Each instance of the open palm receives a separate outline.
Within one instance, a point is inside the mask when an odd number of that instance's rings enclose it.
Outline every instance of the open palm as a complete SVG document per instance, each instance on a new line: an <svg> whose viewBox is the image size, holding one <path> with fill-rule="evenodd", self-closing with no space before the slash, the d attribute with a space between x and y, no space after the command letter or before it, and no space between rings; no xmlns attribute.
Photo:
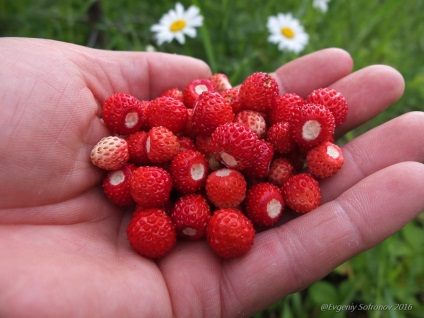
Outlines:
<svg viewBox="0 0 424 318"><path fill-rule="evenodd" d="M186 57L156 53L115 52L101 51L53 41L0 38L0 101L0 316L16 317L37 316L131 317L135 316L158 317L224 317L247 316L270 305L287 294L306 287L352 256L378 243L403 226L424 208L424 199L420 191L424 184L424 115L420 113L406 114L363 135L343 147L346 164L338 175L322 183L323 205L315 211L257 235L254 246L248 254L241 258L223 261L210 250L205 242L179 242L172 252L158 262L145 259L133 251L127 241L125 232L131 213L114 206L105 199L100 184L104 173L90 163L89 154L94 144L108 133L100 119L102 102L114 92L128 92L141 99L152 99L168 88L185 86L191 79L208 77L211 71L203 62ZM385 66L371 66L351 74L352 62L347 52L337 49L327 49L301 58L281 67L274 73L282 92L294 92L304 96L315 88L331 86L341 91L350 103L349 119L338 129L339 136L382 111L403 94L403 78L394 70Z"/></svg>

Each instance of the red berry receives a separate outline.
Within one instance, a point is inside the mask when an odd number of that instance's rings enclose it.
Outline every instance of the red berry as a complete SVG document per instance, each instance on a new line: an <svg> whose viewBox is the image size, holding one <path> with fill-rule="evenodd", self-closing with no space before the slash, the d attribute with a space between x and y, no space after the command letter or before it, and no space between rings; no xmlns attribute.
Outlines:
<svg viewBox="0 0 424 318"><path fill-rule="evenodd" d="M165 96L170 97L177 100L181 102L184 102L184 97L183 93L180 89L176 88L172 88L163 92L160 96Z"/></svg>
<svg viewBox="0 0 424 318"><path fill-rule="evenodd" d="M134 204L135 202L130 192L130 183L129 181L133 171L137 169L136 165L131 164L127 164L120 169L112 171L109 171L103 180L103 190L107 198L113 203L119 206L129 206Z"/></svg>
<svg viewBox="0 0 424 318"><path fill-rule="evenodd" d="M256 150L253 159L253 164L243 172L248 176L256 178L264 178L268 177L270 165L274 155L274 148L271 143L267 142L263 140L257 140Z"/></svg>
<svg viewBox="0 0 424 318"><path fill-rule="evenodd" d="M231 122L234 118L234 114L230 105L218 92L205 92L200 95L196 104L193 109L192 120L192 124L194 129L197 134L206 136L211 135L214 130L219 126L224 123Z"/></svg>
<svg viewBox="0 0 424 318"><path fill-rule="evenodd" d="M230 258L239 257L247 253L251 248L254 242L255 232L252 222L240 211L233 209L221 209L216 211L215 211L209 221L207 228L207 241L214 252L221 257L226 259Z"/></svg>
<svg viewBox="0 0 424 318"><path fill-rule="evenodd" d="M243 110L236 114L236 115L234 119L234 122L236 122L244 124L255 133L258 137L258 138L262 138L265 136L266 130L266 122L265 118L263 114L255 111L249 110Z"/></svg>
<svg viewBox="0 0 424 318"><path fill-rule="evenodd" d="M321 198L321 194L318 182L309 174L305 173L300 173L291 177L283 184L282 189L283 196L286 204L293 210L299 213L303 214L311 211L318 207L320 203Z"/></svg>
<svg viewBox="0 0 424 318"><path fill-rule="evenodd" d="M141 166L134 171L130 180L131 193L135 201L143 208L154 208L161 207L168 201L172 187L172 180L167 171L161 168L152 166Z"/></svg>
<svg viewBox="0 0 424 318"><path fill-rule="evenodd" d="M186 124L188 115L187 113L187 109L182 102L171 97L163 96L155 99L151 101L146 114L148 123L150 127L162 126L167 128L175 134L183 130Z"/></svg>
<svg viewBox="0 0 424 318"><path fill-rule="evenodd" d="M268 181L280 187L282 186L284 182L294 174L294 169L293 165L290 160L289 160L285 158L277 158L273 160L271 164L270 169L268 176Z"/></svg>
<svg viewBox="0 0 424 318"><path fill-rule="evenodd" d="M311 92L307 97L306 100L308 103L321 104L328 108L334 116L335 120L335 126L338 127L346 120L348 111L348 104L346 99L341 93L336 90L332 88L321 88Z"/></svg>
<svg viewBox="0 0 424 318"><path fill-rule="evenodd" d="M204 157L199 151L189 150L185 150L178 153L173 159L170 166L170 172L173 182L174 188L181 193L190 193L198 191L204 187L209 169L208 164Z"/></svg>
<svg viewBox="0 0 424 318"><path fill-rule="evenodd" d="M105 124L112 133L123 134L129 134L137 131L145 124L146 120L145 113L147 108L146 104L141 102L135 97L129 94L123 93L116 93L106 99L102 107L102 117Z"/></svg>
<svg viewBox="0 0 424 318"><path fill-rule="evenodd" d="M233 88L232 87L232 86L227 76L228 75L226 75L222 73L214 73L209 79L217 92L221 92L227 89Z"/></svg>
<svg viewBox="0 0 424 318"><path fill-rule="evenodd" d="M294 143L292 139L290 125L288 122L279 122L274 124L267 130L266 135L266 140L272 144L276 152L282 154L286 154L290 152L294 149Z"/></svg>
<svg viewBox="0 0 424 318"><path fill-rule="evenodd" d="M210 80L206 79L195 79L197 80L192 80L184 89L184 104L189 108L193 108L199 97L203 92L216 92L215 88Z"/></svg>
<svg viewBox="0 0 424 318"><path fill-rule="evenodd" d="M316 146L325 141L330 141L334 140L334 132L335 128L334 117L330 111L325 106L318 104L305 104L298 109L298 110L295 114L291 124L292 130L292 139L302 148L307 150Z"/></svg>
<svg viewBox="0 0 424 318"><path fill-rule="evenodd" d="M128 240L130 244L140 255L153 259L157 259L162 257L172 250L176 243L176 232L175 227L170 217L161 209L153 208L138 211L138 213L135 213L131 219L126 231Z"/></svg>
<svg viewBox="0 0 424 318"><path fill-rule="evenodd" d="M247 186L246 180L242 174L236 170L224 168L211 172L207 178L205 188L208 199L218 208L234 208L240 205L245 198L246 194Z"/></svg>
<svg viewBox="0 0 424 318"><path fill-rule="evenodd" d="M129 135L126 140L128 145L129 155L129 161L137 165L146 165L150 163L150 160L148 159L146 147L146 142L148 137L148 133L144 131L139 131Z"/></svg>
<svg viewBox="0 0 424 318"><path fill-rule="evenodd" d="M247 193L246 200L246 210L247 216L251 219L254 224L267 227L275 224L281 216L284 208L284 201L280 189L276 186L270 183L262 182L251 187Z"/></svg>
<svg viewBox="0 0 424 318"><path fill-rule="evenodd" d="M234 113L237 113L241 111L243 107L239 92L240 92L239 88L238 87L235 87L228 89L221 92L221 94L226 101L230 104Z"/></svg>
<svg viewBox="0 0 424 318"><path fill-rule="evenodd" d="M262 72L257 72L248 76L242 83L240 87L240 97L244 108L261 112L267 112L271 106L274 99L278 96L279 92L279 88L278 84L275 80L270 74Z"/></svg>
<svg viewBox="0 0 424 318"><path fill-rule="evenodd" d="M306 160L306 164L309 172L316 178L320 179L324 179L332 176L336 174L343 166L344 160L341 148L335 144L329 142L325 142L312 149L307 153Z"/></svg>
<svg viewBox="0 0 424 318"><path fill-rule="evenodd" d="M175 204L172 210L172 218L179 236L192 240L198 240L204 237L206 233L206 227L211 216L211 212L210 207L205 197L200 194L196 194L188 194L180 197Z"/></svg>
<svg viewBox="0 0 424 318"><path fill-rule="evenodd" d="M180 137L179 140L180 152L186 150L197 150L195 143L192 138L186 137Z"/></svg>
<svg viewBox="0 0 424 318"><path fill-rule="evenodd" d="M211 136L211 144L217 157L225 166L239 170L243 170L249 167L253 164L253 160L256 150L255 148L259 139L257 138L256 134L244 125L239 123L227 123L220 126L215 130Z"/></svg>
<svg viewBox="0 0 424 318"><path fill-rule="evenodd" d="M178 137L174 134L168 129L162 126L154 127L149 131L146 141L146 152L148 157L151 162L156 163L163 163L172 160L179 151L179 142Z"/></svg>
<svg viewBox="0 0 424 318"><path fill-rule="evenodd" d="M90 156L92 163L102 169L107 170L116 170L122 168L126 164L129 159L129 155L128 146L126 140L122 138L115 136L109 136L101 139L93 148L91 152Z"/></svg>
<svg viewBox="0 0 424 318"><path fill-rule="evenodd" d="M293 93L287 93L282 95L275 98L270 109L268 113L269 114L268 118L271 124L275 124L279 122L290 122L293 117L294 112L301 106L305 103L304 99L298 95Z"/></svg>

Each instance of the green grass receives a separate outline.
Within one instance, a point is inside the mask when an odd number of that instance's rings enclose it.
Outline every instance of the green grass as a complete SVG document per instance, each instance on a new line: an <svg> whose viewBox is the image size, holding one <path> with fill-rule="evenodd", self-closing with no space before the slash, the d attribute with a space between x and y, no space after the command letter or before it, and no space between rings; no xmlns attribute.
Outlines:
<svg viewBox="0 0 424 318"><path fill-rule="evenodd" d="M205 1L195 0L191 1L181 1L186 7L193 3L200 7L205 20L197 38L188 38L185 45L171 43L155 48L160 51L189 55L205 60L214 71L228 74L232 83L237 84L254 71L271 71L298 56L278 51L277 47L267 41L266 19L271 15L290 12L300 20L311 40L301 55L329 47L338 47L347 50L354 58L356 70L372 64L387 64L399 70L405 78L406 88L404 96L386 111L351 133L350 138L408 111L424 109L424 0L332 0L327 13L322 13L312 8L312 0L262 1ZM255 316L258 317L424 317L424 265L423 240L424 218L422 214L419 218L378 246L353 258L336 269L325 278L304 290L289 296ZM175 5L173 1L159 0L152 3L145 1L124 1L102 0L101 13L92 10L93 0L39 1L14 1L0 0L0 36L19 36L48 38L111 50L145 50L148 45L155 45L149 28L166 12ZM389 311L363 311L352 314L346 311L319 311L322 303L343 304L412 304L413 310Z"/></svg>

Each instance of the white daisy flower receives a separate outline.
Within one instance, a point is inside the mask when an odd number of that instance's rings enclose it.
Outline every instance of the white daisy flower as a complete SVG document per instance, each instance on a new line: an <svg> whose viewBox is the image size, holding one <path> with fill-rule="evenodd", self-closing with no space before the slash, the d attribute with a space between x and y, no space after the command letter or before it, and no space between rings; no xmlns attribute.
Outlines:
<svg viewBox="0 0 424 318"><path fill-rule="evenodd" d="M296 53L300 53L308 43L309 39L308 34L304 30L298 19L294 18L290 13L284 14L280 13L275 16L269 16L267 23L267 27L270 33L268 38L269 42L276 44L281 51L290 51Z"/></svg>
<svg viewBox="0 0 424 318"><path fill-rule="evenodd" d="M329 0L313 0L313 6L314 8L319 10L325 13L328 9L328 3L331 1Z"/></svg>
<svg viewBox="0 0 424 318"><path fill-rule="evenodd" d="M155 33L155 38L158 45L176 40L181 44L185 44L185 36L195 37L197 33L196 28L201 26L203 22L203 18L198 7L192 5L186 11L181 3L176 3L175 9L172 9L161 17L159 23L151 26L151 31Z"/></svg>

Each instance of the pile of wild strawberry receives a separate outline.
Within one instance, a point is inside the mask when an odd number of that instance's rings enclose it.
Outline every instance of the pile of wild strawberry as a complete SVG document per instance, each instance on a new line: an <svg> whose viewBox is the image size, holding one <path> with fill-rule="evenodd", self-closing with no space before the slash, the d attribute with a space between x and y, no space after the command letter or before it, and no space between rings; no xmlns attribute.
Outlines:
<svg viewBox="0 0 424 318"><path fill-rule="evenodd" d="M290 209L301 214L309 212L319 206L321 198L318 180L333 176L343 166L343 156L340 148L334 144L334 129L346 120L348 108L346 100L341 93L331 88L323 88L312 91L305 99L293 93L279 95L278 83L268 73L256 72L247 77L239 87L232 87L226 75L217 73L206 79L193 80L182 90L172 88L153 100L141 101L127 93L115 93L103 103L102 117L111 135L100 140L90 153L93 164L107 171L103 181L103 187L106 197L117 206L134 206L134 211L127 229L127 237L132 247L143 256L155 259L163 256L173 249L178 238L189 240L206 240L213 251L223 258L240 257L252 247L256 228L272 227L281 217L284 209Z"/></svg>

